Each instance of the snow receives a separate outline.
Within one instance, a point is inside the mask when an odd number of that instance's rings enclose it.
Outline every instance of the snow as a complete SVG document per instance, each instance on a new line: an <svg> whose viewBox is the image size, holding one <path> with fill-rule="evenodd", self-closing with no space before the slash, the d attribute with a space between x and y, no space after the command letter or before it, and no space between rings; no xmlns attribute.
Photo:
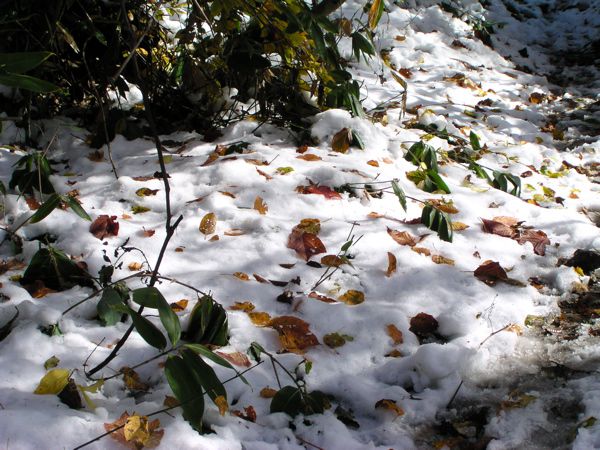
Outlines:
<svg viewBox="0 0 600 450"><path fill-rule="evenodd" d="M391 49L390 60L397 68L409 69L407 115L401 119L399 108L388 110L388 125L353 117L346 111L331 110L315 115L310 132L314 141L307 153L320 156L320 161L301 160L288 130L247 120L230 126L216 142L208 143L192 132L163 137L188 144L169 164L172 210L183 217L165 255L160 274L209 292L228 310L230 339L223 352L244 352L254 340L274 354L281 348L275 330L254 326L246 313L229 309L235 302L248 301L273 317L291 315L306 321L318 339L335 332L354 338L341 347L315 346L304 355L314 366L305 378L308 388L333 395L333 407L321 415L291 419L283 413L269 414L270 400L259 396L262 387L278 388L271 366L265 362L245 374L253 389L236 379L226 385L232 409L256 408L256 424L227 413L223 418L208 400L205 419L216 433L200 436L176 411L158 416L165 432L160 449L411 449L430 447L448 436L434 434L439 417L462 421L461 414L475 406L489 407L485 429L489 449L556 448L548 436L559 435L560 445L581 449L600 448L600 424L580 426L588 417L600 418L599 339L584 332L574 340L561 339L524 326L526 317L559 314L558 301L568 299L575 283L588 283L570 267L556 264L579 249L600 249L599 229L581 212L600 208L599 185L571 168L555 179L536 172L523 179L522 200L472 177L470 186L463 181L470 171L452 162L439 166L452 194L427 194L404 176L416 167L403 158L407 148L427 133L404 126L411 119L467 138L471 129L490 150L480 163L519 175L533 166L559 172L563 160L577 166L600 161L600 139L580 134L575 123L564 134L570 150L541 129L550 113L560 111L562 95L593 99L593 86L560 87L547 81L555 67L546 47L552 41L555 49L571 49L600 27L600 6L591 1L588 9L563 7L546 15L537 0L518 2L532 16L520 21L510 14L502 0L490 0L486 15L497 24L493 50L472 37L472 26L442 11L435 1L409 1L405 7L386 2L391 12L382 18L376 41L378 49ZM79 384L88 385L84 372L103 360L130 323L103 328L94 317L97 297L62 315L65 309L90 295L91 289L78 287L36 299L10 278L24 269L0 275L0 292L9 299L0 304L0 325L20 311L14 329L0 344L0 444L10 449L73 448L105 432L102 424L116 420L125 411L149 414L162 408L164 397L172 394L157 359L135 370L152 389L132 397L119 376L106 381L100 392L91 395L97 409L71 410L55 396L32 394L45 372L43 363L54 354ZM63 162L51 181L61 194L77 188L84 208L94 219L102 214L115 215L120 225L119 236L99 241L88 230L90 225L69 211L57 210L40 223L25 226L21 231L28 239L47 232L58 236L55 246L86 263L94 275L125 240L138 250L125 254L115 278L131 275L127 264L144 261L141 251L153 264L165 235L165 191L161 180L137 181L133 178L159 171L154 143L148 138L129 141L118 135L110 146L120 176L116 180L108 163L86 159L85 131L65 118L46 124L56 137L48 156ZM380 198L342 194L341 201L294 191L310 182L330 186L397 179L409 197L452 200L459 211L453 218L470 226L454 234L454 243L443 242L424 226L398 222L420 216L420 204L410 200L405 214L394 195L387 193ZM349 289L363 291L366 302L355 306L324 303L307 297L324 270L310 267L286 246L291 229L306 217L321 219L320 237L330 254L336 254L351 234L363 237L350 250L352 266L344 266L316 289L334 299ZM535 255L532 246L481 231L481 219L510 215L550 237L545 256ZM367 111L402 92L390 75L382 85L374 74L383 71L380 60L354 64ZM100 373L106 378L157 354L135 332L113 362ZM417 245L455 261L454 265L439 264L390 239L386 227L418 235L431 234ZM474 277L472 272L487 259L498 261L523 287L501 283L490 287ZM410 319L422 311L438 319L441 341L421 343L410 329ZM358 131L367 146L365 151L352 147L346 155L331 151L331 138L344 127ZM238 159L202 166L217 144L226 145L246 141L252 153L235 155ZM158 287L170 303L187 297L191 304L179 315L185 328L196 295L184 286L164 281ZM5 224L16 225L32 214L23 200L12 192L5 197ZM252 273L270 280L301 280L286 287L295 293L292 306L275 300L284 288L253 281ZM0 175L6 186L20 151L0 151ZM218 241L212 241L197 230L203 215L216 213ZM536 205L522 201L541 193L543 185L565 200ZM512 408L500 406L515 392L537 397L531 404ZM349 428L335 417L337 405L352 411L361 428ZM0 141L7 145L23 137L23 132L5 121ZM543 371L555 363L574 371L563 380L544 376ZM280 353L277 359L292 372L303 358L293 353ZM374 406L380 399L392 399L405 411L403 416ZM461 72L480 87L469 89L445 79ZM556 94L560 99L536 105L527 101L531 93ZM385 330L389 323L401 330L405 342L395 346ZM121 448L117 442L107 437L87 447L91 449ZM27 262L38 249L37 241L25 241L23 257ZM389 251L397 257L398 271L386 278ZM39 328L58 323L63 335L48 337ZM257 195L269 206L265 216L251 208ZM527 282L532 276L544 279L548 286L540 292ZM138 197L135 193L141 186L159 190L156 196ZM462 4L475 15L481 14L480 3L465 0ZM342 9L349 17L362 3L349 0ZM448 142L434 137L427 143L447 151ZM558 415L563 397L577 406ZM477 102L490 98L494 103L484 111L476 109ZM134 204L152 209L145 214L132 214ZM221 380L231 376L231 371L214 366ZM291 174L277 174L277 167L293 167ZM248 273L251 281L238 280L234 272ZM257 167L247 159L265 160L271 164ZM129 103L139 101L137 90L131 89ZM242 229L242 236L228 236L230 229ZM446 409L462 380L463 384L450 408ZM534 75L520 71L516 65L532 68ZM367 215L372 211L386 216L375 220ZM139 280L130 280L131 288L143 286ZM385 356L395 348L402 357ZM1 257L12 257L6 244ZM526 46L529 57L518 54ZM273 177L268 181L257 169ZM518 328L499 330L514 323ZM151 238L142 232L156 230Z"/></svg>

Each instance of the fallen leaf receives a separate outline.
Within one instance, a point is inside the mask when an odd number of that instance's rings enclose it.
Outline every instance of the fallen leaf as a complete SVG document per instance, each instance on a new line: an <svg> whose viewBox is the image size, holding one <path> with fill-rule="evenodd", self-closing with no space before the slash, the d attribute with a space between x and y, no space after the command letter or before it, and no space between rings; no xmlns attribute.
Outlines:
<svg viewBox="0 0 600 450"><path fill-rule="evenodd" d="M424 256L429 256L431 255L431 251L428 249L423 247L413 246L412 248L411 246L411 250L419 254L426 255Z"/></svg>
<svg viewBox="0 0 600 450"><path fill-rule="evenodd" d="M236 199L234 198L236 198L235 194L232 193L228 191L217 191L221 194L228 197Z"/></svg>
<svg viewBox="0 0 600 450"><path fill-rule="evenodd" d="M402 408L397 405L395 400L387 399L382 399L378 401L377 401L375 405L375 408L388 410L396 414L396 416L400 416L404 415L404 412Z"/></svg>
<svg viewBox="0 0 600 450"><path fill-rule="evenodd" d="M227 400L224 395L218 395L214 400L215 405L218 407L219 412L221 416L224 416L227 411L228 411L229 407Z"/></svg>
<svg viewBox="0 0 600 450"><path fill-rule="evenodd" d="M365 299L364 293L360 291L356 290L348 290L341 296L339 298L340 301L348 305L357 305L363 303Z"/></svg>
<svg viewBox="0 0 600 450"><path fill-rule="evenodd" d="M379 167L379 163L377 161L373 160L369 160L368 162L367 160L367 164L374 167Z"/></svg>
<svg viewBox="0 0 600 450"><path fill-rule="evenodd" d="M51 293L54 293L58 291L52 289L45 286L39 286L31 295L32 297L37 299L42 298Z"/></svg>
<svg viewBox="0 0 600 450"><path fill-rule="evenodd" d="M270 281L263 277L255 273L254 272L253 276L257 282L262 283L267 283Z"/></svg>
<svg viewBox="0 0 600 450"><path fill-rule="evenodd" d="M145 237L152 237L156 232L156 230L151 229L147 229L143 228L142 232L142 236Z"/></svg>
<svg viewBox="0 0 600 450"><path fill-rule="evenodd" d="M104 152L101 150L96 150L89 153L88 153L87 157L90 161L95 162L102 162L104 159Z"/></svg>
<svg viewBox="0 0 600 450"><path fill-rule="evenodd" d="M505 328L505 331L510 332L512 332L520 336L523 335L523 328L516 324L511 324Z"/></svg>
<svg viewBox="0 0 600 450"><path fill-rule="evenodd" d="M217 219L216 214L211 212L206 214L201 220L201 222L199 226L199 230L202 234L207 235L214 233L216 229Z"/></svg>
<svg viewBox="0 0 600 450"><path fill-rule="evenodd" d="M498 235L499 236L510 238L514 238L517 234L517 231L513 228L501 222L493 220L481 219L483 224L482 227L484 232Z"/></svg>
<svg viewBox="0 0 600 450"><path fill-rule="evenodd" d="M308 151L309 148L308 145L300 145L296 150L297 153L302 154Z"/></svg>
<svg viewBox="0 0 600 450"><path fill-rule="evenodd" d="M348 341L352 341L353 337L335 332L336 333L332 333L326 334L323 338L323 343L331 348L337 348L343 346Z"/></svg>
<svg viewBox="0 0 600 450"><path fill-rule="evenodd" d="M296 251L299 257L307 261L314 255L326 252L326 248L316 234L302 231L295 227L289 235L288 240L287 247Z"/></svg>
<svg viewBox="0 0 600 450"><path fill-rule="evenodd" d="M60 360L54 354L53 356L47 359L44 364L44 367L46 370L54 368L59 364Z"/></svg>
<svg viewBox="0 0 600 450"><path fill-rule="evenodd" d="M420 338L425 338L430 336L434 334L437 330L439 325L437 320L432 316L426 313L422 312L411 318L409 331L413 332L416 335Z"/></svg>
<svg viewBox="0 0 600 450"><path fill-rule="evenodd" d="M119 224L120 223L116 222L117 217L115 216L101 215L95 219L90 226L89 231L96 237L101 240L108 236L117 236L119 231Z"/></svg>
<svg viewBox="0 0 600 450"><path fill-rule="evenodd" d="M149 175L147 176L140 176L132 177L132 178L134 181L143 182L155 179L155 176L153 175Z"/></svg>
<svg viewBox="0 0 600 450"><path fill-rule="evenodd" d="M228 308L231 310L238 311L249 312L253 311L255 309L255 305L253 303L249 302L236 302L231 306Z"/></svg>
<svg viewBox="0 0 600 450"><path fill-rule="evenodd" d="M352 131L348 128L343 128L333 136L331 144L333 151L341 153L346 153L350 147L352 139Z"/></svg>
<svg viewBox="0 0 600 450"><path fill-rule="evenodd" d="M307 296L310 298L318 300L325 303L338 303L337 301L329 297L323 295L316 292L312 292Z"/></svg>
<svg viewBox="0 0 600 450"><path fill-rule="evenodd" d="M453 231L462 231L470 227L468 225L461 222L456 221L452 221L452 227Z"/></svg>
<svg viewBox="0 0 600 450"><path fill-rule="evenodd" d="M268 313L264 312L248 312L248 316L254 325L261 327L264 327L269 325L271 321L271 317Z"/></svg>
<svg viewBox="0 0 600 450"><path fill-rule="evenodd" d="M125 366L120 369L120 371L123 375L123 380L126 386L130 391L147 392L149 389L149 385L141 381L138 373L134 370L130 368Z"/></svg>
<svg viewBox="0 0 600 450"><path fill-rule="evenodd" d="M415 240L416 238L412 236L409 232L403 231L399 231L391 229L388 226L387 232L392 239L396 242L401 245L407 245L412 247L416 245L417 241Z"/></svg>
<svg viewBox="0 0 600 450"><path fill-rule="evenodd" d="M266 161L257 159L248 158L250 159L244 159L245 162L257 166L268 166L270 162Z"/></svg>
<svg viewBox="0 0 600 450"><path fill-rule="evenodd" d="M547 236L543 231L539 230L525 229L527 230L522 231L516 240L519 244L523 244L529 242L533 245L534 253L541 256L545 256L545 251L546 245L550 245L550 241Z"/></svg>
<svg viewBox="0 0 600 450"><path fill-rule="evenodd" d="M392 338L394 345L398 345L403 343L403 335L401 331L393 324L388 324L386 327L386 331L388 335Z"/></svg>
<svg viewBox="0 0 600 450"><path fill-rule="evenodd" d="M70 371L66 369L52 369L45 374L34 391L34 394L41 395L58 395L67 385L69 383Z"/></svg>
<svg viewBox="0 0 600 450"><path fill-rule="evenodd" d="M35 210L39 209L41 205L37 199L35 197L31 196L25 196L25 200L30 210Z"/></svg>
<svg viewBox="0 0 600 450"><path fill-rule="evenodd" d="M259 394L262 398L272 398L276 395L278 391L275 389L268 387L262 388Z"/></svg>
<svg viewBox="0 0 600 450"><path fill-rule="evenodd" d="M320 224L320 220L315 218L306 218L301 220L299 224L294 228L296 229L305 232L311 233L317 235L320 231L321 226Z"/></svg>
<svg viewBox="0 0 600 450"><path fill-rule="evenodd" d="M509 280L506 271L502 268L498 262L488 260L479 266L474 272L474 276L481 281L491 286L496 285L498 281L504 281Z"/></svg>
<svg viewBox="0 0 600 450"><path fill-rule="evenodd" d="M187 308L189 301L188 299L182 299L178 301L170 304L172 311L177 312L181 312L185 310Z"/></svg>
<svg viewBox="0 0 600 450"><path fill-rule="evenodd" d="M315 335L310 332L308 323L294 316L281 316L271 320L269 326L278 332L281 345L287 351L299 354L303 354L307 348L320 344Z"/></svg>
<svg viewBox="0 0 600 450"><path fill-rule="evenodd" d="M217 354L232 364L237 366L246 367L250 367L251 363L248 357L244 353L238 352L227 353L216 351L215 353Z"/></svg>
<svg viewBox="0 0 600 450"><path fill-rule="evenodd" d="M384 216L386 215L375 212L371 212L366 216L371 219L376 219L386 217Z"/></svg>
<svg viewBox="0 0 600 450"><path fill-rule="evenodd" d="M315 194L324 196L327 199L334 199L338 200L342 198L340 194L329 187L325 186L322 186L314 184L310 184L309 186L297 186L296 191L302 194Z"/></svg>
<svg viewBox="0 0 600 450"><path fill-rule="evenodd" d="M257 168L256 169L257 173L262 176L268 181L272 180L273 178L272 176Z"/></svg>
<svg viewBox="0 0 600 450"><path fill-rule="evenodd" d="M499 222L507 226L512 227L516 226L519 224L519 220L513 217L509 216L495 216L492 220L496 222Z"/></svg>
<svg viewBox="0 0 600 450"><path fill-rule="evenodd" d="M254 203L253 208L254 209L259 212L259 214L263 215L267 215L266 214L268 210L268 206L267 205L259 195L255 199Z"/></svg>
<svg viewBox="0 0 600 450"><path fill-rule="evenodd" d="M151 208L145 206L139 205L133 205L131 208L133 214L142 214L151 211Z"/></svg>
<svg viewBox="0 0 600 450"><path fill-rule="evenodd" d="M390 277L391 275L397 271L397 260L394 254L390 252L387 253L388 259L388 267L386 271L386 277Z"/></svg>
<svg viewBox="0 0 600 450"><path fill-rule="evenodd" d="M136 195L140 197L151 196L155 196L159 190L157 189L150 189L146 187L144 187L136 190Z"/></svg>
<svg viewBox="0 0 600 450"><path fill-rule="evenodd" d="M138 271L142 269L143 265L142 263L137 262L133 262L128 265L128 269L131 271Z"/></svg>
<svg viewBox="0 0 600 450"><path fill-rule="evenodd" d="M534 401L537 400L537 397L532 395L527 394L523 394L517 395L511 394L511 398L507 400L502 401L500 405L500 410L507 410L519 408L525 408Z"/></svg>
<svg viewBox="0 0 600 450"><path fill-rule="evenodd" d="M439 264L454 265L455 261L453 259L447 258L441 255L432 255L431 258L434 263Z"/></svg>
<svg viewBox="0 0 600 450"><path fill-rule="evenodd" d="M449 201L436 199L428 199L427 202L436 208L446 213L451 214L456 214L460 212L454 205L452 200Z"/></svg>
<svg viewBox="0 0 600 450"><path fill-rule="evenodd" d="M348 261L344 258L334 255L326 255L322 257L320 261L323 265L331 267L338 267L344 264L347 264Z"/></svg>
<svg viewBox="0 0 600 450"><path fill-rule="evenodd" d="M546 94L538 92L534 92L529 95L529 102L533 104L539 104L541 103L548 98Z"/></svg>
<svg viewBox="0 0 600 450"><path fill-rule="evenodd" d="M223 234L227 236L240 236L245 234L245 231L241 229L237 228L233 229L225 230Z"/></svg>
<svg viewBox="0 0 600 450"><path fill-rule="evenodd" d="M244 412L242 413L241 411L237 410L232 411L232 414L242 419L252 422L256 422L257 416L255 409L251 405L249 406L244 408Z"/></svg>
<svg viewBox="0 0 600 450"><path fill-rule="evenodd" d="M163 402L163 406L170 408L174 408L179 406L180 404L180 402L174 397L167 395L166 394Z"/></svg>
<svg viewBox="0 0 600 450"><path fill-rule="evenodd" d="M392 349L391 351L384 355L384 356L389 357L401 357L403 356L401 352L397 349Z"/></svg>
<svg viewBox="0 0 600 450"><path fill-rule="evenodd" d="M319 161L323 159L317 155L309 153L301 155L300 155L295 158L307 161Z"/></svg>
<svg viewBox="0 0 600 450"><path fill-rule="evenodd" d="M149 422L146 416L130 415L125 411L118 420L112 423L105 423L104 427L107 432L111 432L115 429L120 428L109 435L128 448L134 450L139 450L143 448L154 448L159 446L165 430L158 430L161 422L157 419Z"/></svg>
<svg viewBox="0 0 600 450"><path fill-rule="evenodd" d="M249 277L246 273L240 272L236 272L232 275L242 281L249 281Z"/></svg>

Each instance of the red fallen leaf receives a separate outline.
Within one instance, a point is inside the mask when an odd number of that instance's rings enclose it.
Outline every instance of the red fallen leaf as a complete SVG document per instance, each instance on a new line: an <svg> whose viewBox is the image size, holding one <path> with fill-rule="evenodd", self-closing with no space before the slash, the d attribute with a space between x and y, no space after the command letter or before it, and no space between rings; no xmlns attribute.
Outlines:
<svg viewBox="0 0 600 450"><path fill-rule="evenodd" d="M541 256L545 256L545 249L546 245L550 245L550 241L546 234L540 230L536 230L528 229L523 231L517 239L516 239L518 243L522 245L526 242L532 243L534 249L534 253Z"/></svg>
<svg viewBox="0 0 600 450"><path fill-rule="evenodd" d="M514 238L517 234L516 230L509 226L501 222L493 220L481 219L483 223L482 227L484 232L498 235L503 237Z"/></svg>
<svg viewBox="0 0 600 450"><path fill-rule="evenodd" d="M326 252L326 248L316 234L301 231L295 227L290 234L288 240L287 247L296 251L300 257L307 261L314 255Z"/></svg>
<svg viewBox="0 0 600 450"><path fill-rule="evenodd" d="M281 316L271 320L268 326L276 330L279 335L280 342L284 349L290 352L301 354L309 347L319 345L319 342L315 335L310 332L308 323L294 316Z"/></svg>
<svg viewBox="0 0 600 450"><path fill-rule="evenodd" d="M34 198L36 197L29 196L25 196L25 200L30 210L38 210L41 205L38 200Z"/></svg>
<svg viewBox="0 0 600 450"><path fill-rule="evenodd" d="M419 337L422 338L427 337L433 334L437 331L439 325L437 320L432 316L426 313L422 312L411 318L410 322L410 326L409 330Z"/></svg>
<svg viewBox="0 0 600 450"><path fill-rule="evenodd" d="M252 422L256 422L257 417L255 409L251 405L249 406L244 408L244 412L237 410L232 411L232 414L245 420Z"/></svg>
<svg viewBox="0 0 600 450"><path fill-rule="evenodd" d="M229 362L234 365L245 367L250 367L251 363L248 357L243 353L239 352L227 353L217 351L214 352Z"/></svg>
<svg viewBox="0 0 600 450"><path fill-rule="evenodd" d="M108 236L117 236L119 231L119 224L116 220L117 216L100 215L90 226L89 230L93 235L99 239L103 239Z"/></svg>
<svg viewBox="0 0 600 450"><path fill-rule="evenodd" d="M315 184L311 184L308 186L297 186L296 191L302 194L315 194L322 195L328 199L342 199L341 195L337 192L327 186L320 186Z"/></svg>
<svg viewBox="0 0 600 450"><path fill-rule="evenodd" d="M318 293L313 291L307 296L310 298L311 298L327 303L337 303L337 301L329 297L319 294Z"/></svg>
<svg viewBox="0 0 600 450"><path fill-rule="evenodd" d="M493 286L499 281L508 281L508 277L506 271L501 267L499 263L494 261L488 260L479 266L474 272L474 276L481 281L489 285L489 286Z"/></svg>
<svg viewBox="0 0 600 450"><path fill-rule="evenodd" d="M388 226L387 230L388 234L400 245L407 245L412 247L416 245L417 241L411 234L405 231L399 231L391 229Z"/></svg>

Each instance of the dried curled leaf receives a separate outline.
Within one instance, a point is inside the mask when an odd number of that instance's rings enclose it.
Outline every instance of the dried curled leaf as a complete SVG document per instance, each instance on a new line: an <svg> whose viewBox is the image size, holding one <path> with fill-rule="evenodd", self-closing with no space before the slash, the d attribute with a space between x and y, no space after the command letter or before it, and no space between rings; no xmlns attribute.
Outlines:
<svg viewBox="0 0 600 450"><path fill-rule="evenodd" d="M303 354L307 348L320 344L315 335L310 332L309 324L299 318L292 316L281 316L271 320L269 326L278 332L281 345L287 351L299 354Z"/></svg>
<svg viewBox="0 0 600 450"><path fill-rule="evenodd" d="M314 255L326 252L326 248L316 234L303 231L296 226L289 235L288 240L287 247L296 251L299 257L307 261Z"/></svg>
<svg viewBox="0 0 600 450"><path fill-rule="evenodd" d="M426 313L422 312L411 318L410 322L410 326L409 330L420 338L424 338L428 337L432 335L437 331L438 327L438 321L432 316Z"/></svg>
<svg viewBox="0 0 600 450"><path fill-rule="evenodd" d="M519 244L523 245L524 243L529 242L533 245L534 253L541 256L545 256L545 251L546 245L550 245L550 241L547 235L542 230L537 230L527 229L522 232L516 240Z"/></svg>
<svg viewBox="0 0 600 450"><path fill-rule="evenodd" d="M386 271L386 277L390 277L391 275L397 271L397 260L394 254L390 252L387 253L388 257L388 267Z"/></svg>
<svg viewBox="0 0 600 450"><path fill-rule="evenodd" d="M227 353L216 351L215 353L222 357L224 359L231 363L231 364L243 367L250 367L251 363L248 357L244 353L238 352Z"/></svg>
<svg viewBox="0 0 600 450"><path fill-rule="evenodd" d="M352 139L352 134L350 128L343 128L333 136L331 144L333 151L341 153L346 153L350 147Z"/></svg>
<svg viewBox="0 0 600 450"><path fill-rule="evenodd" d="M199 230L202 234L206 235L213 234L216 229L217 219L216 214L211 212L206 214L201 220L201 222L199 226Z"/></svg>
<svg viewBox="0 0 600 450"><path fill-rule="evenodd" d="M117 217L115 216L101 215L92 222L89 230L93 235L99 239L103 239L108 236L117 236L119 231L119 224L120 223L116 222Z"/></svg>
<svg viewBox="0 0 600 450"><path fill-rule="evenodd" d="M257 196L254 202L253 209L257 211L262 215L266 215L267 211L268 211L268 207L267 205L260 196Z"/></svg>
<svg viewBox="0 0 600 450"><path fill-rule="evenodd" d="M404 231L399 231L391 229L388 226L387 232L392 239L396 242L401 245L407 245L412 247L416 245L417 241L415 237L408 232Z"/></svg>
<svg viewBox="0 0 600 450"><path fill-rule="evenodd" d="M111 433L111 437L132 450L139 450L143 448L155 448L159 446L165 430L159 430L160 422L158 419L151 421L145 416L131 415L131 417L126 410L114 423L105 423L104 426L108 433L115 429L121 427L123 427Z"/></svg>
<svg viewBox="0 0 600 450"><path fill-rule="evenodd" d="M479 266L474 272L474 276L481 281L491 286L496 285L498 281L507 281L508 277L506 272L501 266L498 262L488 260Z"/></svg>
<svg viewBox="0 0 600 450"><path fill-rule="evenodd" d="M494 220L481 219L483 224L482 227L484 232L498 235L504 237L513 238L517 235L517 231L513 227L501 222Z"/></svg>

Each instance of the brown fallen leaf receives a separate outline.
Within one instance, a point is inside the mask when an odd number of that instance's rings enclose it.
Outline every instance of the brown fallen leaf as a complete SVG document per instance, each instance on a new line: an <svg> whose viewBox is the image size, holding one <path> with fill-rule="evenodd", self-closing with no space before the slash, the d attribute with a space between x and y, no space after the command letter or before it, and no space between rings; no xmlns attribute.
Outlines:
<svg viewBox="0 0 600 450"><path fill-rule="evenodd" d="M180 405L180 402L174 397L167 395L166 394L163 402L163 406L170 408L174 408Z"/></svg>
<svg viewBox="0 0 600 450"><path fill-rule="evenodd" d="M295 227L290 234L288 238L287 247L296 251L298 256L307 261L314 255L326 252L326 248L316 234L302 231L302 230Z"/></svg>
<svg viewBox="0 0 600 450"><path fill-rule="evenodd" d="M128 269L131 271L138 271L142 269L143 265L142 263L137 262L133 262L128 265Z"/></svg>
<svg viewBox="0 0 600 450"><path fill-rule="evenodd" d="M343 128L338 132L334 135L331 144L332 150L336 152L342 153L346 153L350 147L352 139L352 131L348 128Z"/></svg>
<svg viewBox="0 0 600 450"><path fill-rule="evenodd" d="M136 190L136 195L140 197L151 196L155 196L159 190L160 189L152 189L145 187Z"/></svg>
<svg viewBox="0 0 600 450"><path fill-rule="evenodd" d="M119 231L119 224L120 223L116 222L117 217L115 216L101 215L94 220L90 226L89 231L96 237L101 240L108 236L117 236Z"/></svg>
<svg viewBox="0 0 600 450"><path fill-rule="evenodd" d="M409 331L413 332L416 335L420 338L426 338L434 334L437 330L439 325L437 320L432 316L426 313L422 312L411 318Z"/></svg>
<svg viewBox="0 0 600 450"><path fill-rule="evenodd" d="M248 357L244 353L238 352L227 353L216 351L215 353L217 354L232 364L237 366L246 367L250 367L251 363Z"/></svg>
<svg viewBox="0 0 600 450"><path fill-rule="evenodd" d="M452 200L449 201L436 199L427 199L427 202L436 208L448 214L456 214L460 212L454 205Z"/></svg>
<svg viewBox="0 0 600 450"><path fill-rule="evenodd" d="M281 316L271 320L269 326L278 332L281 345L287 351L299 354L303 354L307 348L320 344L315 335L310 332L308 323L294 316Z"/></svg>
<svg viewBox="0 0 600 450"><path fill-rule="evenodd" d="M417 242L415 237L412 236L409 232L403 231L399 231L391 229L388 226L387 232L392 239L396 242L401 245L407 245L412 247L415 246Z"/></svg>
<svg viewBox="0 0 600 450"><path fill-rule="evenodd" d="M470 227L469 226L469 225L457 221L453 221L452 223L452 227L453 231L462 231Z"/></svg>
<svg viewBox="0 0 600 450"><path fill-rule="evenodd" d="M534 253L541 256L545 256L545 251L546 245L550 245L550 241L547 235L543 231L539 230L526 229L522 231L516 240L519 244L523 245L524 243L529 242L533 245Z"/></svg>
<svg viewBox="0 0 600 450"><path fill-rule="evenodd" d="M249 311L248 316L254 325L261 327L264 327L269 325L271 321L271 317L268 313L264 312L250 312Z"/></svg>
<svg viewBox="0 0 600 450"><path fill-rule="evenodd" d="M257 282L262 283L267 283L270 281L265 278L255 273L254 272L253 276Z"/></svg>
<svg viewBox="0 0 600 450"><path fill-rule="evenodd" d="M199 226L199 230L202 234L207 235L212 234L216 231L217 218L215 214L211 212L206 214L201 220L201 222Z"/></svg>
<svg viewBox="0 0 600 450"><path fill-rule="evenodd" d="M424 256L429 256L431 255L431 251L428 249L423 247L413 246L412 248L411 246L411 250L419 254L426 255Z"/></svg>
<svg viewBox="0 0 600 450"><path fill-rule="evenodd" d="M99 149L88 153L87 157L90 161L95 162L100 162L104 161L104 153L103 151Z"/></svg>
<svg viewBox="0 0 600 450"><path fill-rule="evenodd" d="M395 400L387 399L382 399L378 401L377 401L375 405L375 408L380 409L382 409L390 411L396 414L396 416L400 416L404 415L404 410L400 407L397 405Z"/></svg>
<svg viewBox="0 0 600 450"><path fill-rule="evenodd" d="M388 324L386 327L386 331L388 335L392 338L394 345L398 345L403 343L403 335L401 331L393 324Z"/></svg>
<svg viewBox="0 0 600 450"><path fill-rule="evenodd" d="M397 349L392 349L392 350L383 356L388 357L394 357L396 358L401 357L403 356L401 352Z"/></svg>
<svg viewBox="0 0 600 450"><path fill-rule="evenodd" d="M259 394L262 398L272 398L276 395L278 391L275 389L268 387L262 388Z"/></svg>
<svg viewBox="0 0 600 450"><path fill-rule="evenodd" d="M434 263L439 264L454 265L455 261L451 258L447 258L441 255L432 255L431 258Z"/></svg>
<svg viewBox="0 0 600 450"><path fill-rule="evenodd" d="M254 210L258 211L260 215L266 215L267 211L268 211L268 207L267 205L260 196L256 196L253 207Z"/></svg>
<svg viewBox="0 0 600 450"><path fill-rule="evenodd" d="M236 272L232 275L242 281L249 281L249 277L248 274L241 272Z"/></svg>
<svg viewBox="0 0 600 450"><path fill-rule="evenodd" d="M301 155L300 155L295 158L307 161L319 161L323 159L317 155L309 153Z"/></svg>
<svg viewBox="0 0 600 450"><path fill-rule="evenodd" d="M307 296L310 298L315 299L321 301L325 303L338 303L337 301L329 297L323 295L316 292L312 292Z"/></svg>
<svg viewBox="0 0 600 450"><path fill-rule="evenodd" d="M233 410L231 413L236 416L244 420L246 420L252 422L256 422L257 418L257 415L255 410L253 406L249 405L251 406L245 407L244 408L244 412L242 412L238 410Z"/></svg>
<svg viewBox="0 0 600 450"><path fill-rule="evenodd" d="M390 277L391 275L397 271L397 260L394 254L390 252L387 253L388 259L388 266L386 272L386 277Z"/></svg>
<svg viewBox="0 0 600 450"><path fill-rule="evenodd" d="M481 219L483 224L482 227L484 232L498 235L499 236L510 238L514 238L517 234L517 231L513 227L501 222L493 220Z"/></svg>
<svg viewBox="0 0 600 450"><path fill-rule="evenodd" d="M347 259L334 255L326 255L322 257L320 261L323 265L331 267L338 267L340 266L348 263Z"/></svg>
<svg viewBox="0 0 600 450"><path fill-rule="evenodd" d="M296 191L302 194L315 194L324 196L326 199L330 199L339 200L343 198L339 193L327 186L322 186L315 184L309 184L309 186L297 186Z"/></svg>
<svg viewBox="0 0 600 450"><path fill-rule="evenodd" d="M142 236L145 237L153 237L156 232L156 230L152 229L147 229L143 228L142 231Z"/></svg>
<svg viewBox="0 0 600 450"><path fill-rule="evenodd" d="M35 197L31 196L25 196L25 200L30 210L38 210L41 205L40 203Z"/></svg>
<svg viewBox="0 0 600 450"><path fill-rule="evenodd" d="M262 176L268 181L272 180L273 178L272 176L257 168L256 169L257 173Z"/></svg>
<svg viewBox="0 0 600 450"><path fill-rule="evenodd" d="M375 160L370 160L366 162L368 163L367 164L374 167L379 167L379 163Z"/></svg>
<svg viewBox="0 0 600 450"><path fill-rule="evenodd" d="M228 191L217 191L221 194L228 197L235 199L236 197L236 195Z"/></svg>
<svg viewBox="0 0 600 450"><path fill-rule="evenodd" d="M228 308L231 310L235 310L239 311L250 312L254 310L256 306L252 303L247 301L245 302L236 302L231 306Z"/></svg>
<svg viewBox="0 0 600 450"><path fill-rule="evenodd" d="M491 286L496 285L498 281L507 281L508 277L506 272L501 266L498 262L487 260L477 268L474 272L474 276L481 281Z"/></svg>

